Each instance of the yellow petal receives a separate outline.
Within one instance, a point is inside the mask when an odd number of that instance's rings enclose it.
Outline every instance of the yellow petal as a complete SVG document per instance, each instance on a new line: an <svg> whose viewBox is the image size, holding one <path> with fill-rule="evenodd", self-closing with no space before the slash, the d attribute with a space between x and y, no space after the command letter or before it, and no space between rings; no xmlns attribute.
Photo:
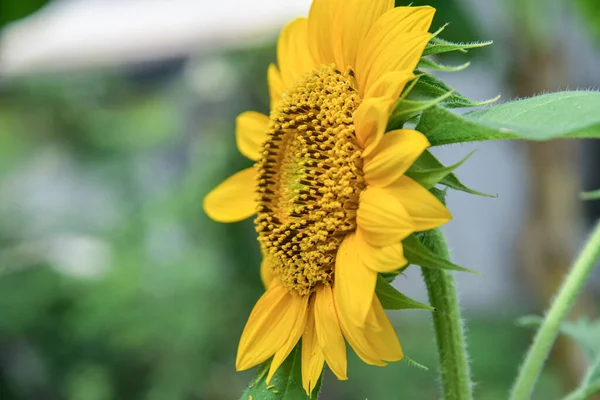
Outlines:
<svg viewBox="0 0 600 400"><path fill-rule="evenodd" d="M308 307L309 296L303 296L302 298L301 308L297 317L296 322L286 342L275 354L271 362L270 369L266 381L268 385L276 371L285 360L296 345L305 331Z"/></svg>
<svg viewBox="0 0 600 400"><path fill-rule="evenodd" d="M338 250L335 267L335 293L338 303L341 308L338 312L346 315L353 324L360 327L364 326L367 315L370 308L374 294L377 276L376 272L368 268L362 263L358 253L356 242L356 234L352 233L345 238Z"/></svg>
<svg viewBox="0 0 600 400"><path fill-rule="evenodd" d="M340 326L342 330L342 333L356 353L365 363L372 365L385 366L387 363L382 362L375 350L371 346L367 340L364 333L364 329L353 324L343 312L341 312L341 307L337 297L337 293L334 286L334 301L338 315Z"/></svg>
<svg viewBox="0 0 600 400"><path fill-rule="evenodd" d="M346 347L339 323L334 303L332 289L328 286L322 286L315 294L314 306L315 322L316 332L319 344L329 367L339 380L347 380L347 368Z"/></svg>
<svg viewBox="0 0 600 400"><path fill-rule="evenodd" d="M366 99L374 97L381 97L381 96L396 100L402 92L407 82L415 78L413 73L409 71L394 71L386 73L382 76L372 85L368 89L364 96Z"/></svg>
<svg viewBox="0 0 600 400"><path fill-rule="evenodd" d="M388 120L390 111L395 101L385 98L371 98L362 102L353 115L356 135L359 144L364 149L362 157L367 157L375 148L384 135Z"/></svg>
<svg viewBox="0 0 600 400"><path fill-rule="evenodd" d="M349 66L355 67L359 43L365 38L375 22L384 14L394 8L394 0L346 0L340 10L338 19L341 21L340 26L341 47L342 59L336 58L336 63L340 69L344 70Z"/></svg>
<svg viewBox="0 0 600 400"><path fill-rule="evenodd" d="M389 11L377 20L369 32L359 45L357 60L357 79L361 94L366 93L377 80L387 72L404 70L412 72L417 65L424 48L431 36L428 32L435 10L430 7L399 7Z"/></svg>
<svg viewBox="0 0 600 400"><path fill-rule="evenodd" d="M268 83L271 102L271 108L272 110L282 97L282 96L286 89L280 72L278 68L274 64L270 64L268 68L267 75L267 79Z"/></svg>
<svg viewBox="0 0 600 400"><path fill-rule="evenodd" d="M403 247L401 242L395 243L391 245L382 247L378 247L370 245L363 236L363 232L360 228L357 232L357 246L360 258L365 266L376 272L389 272L394 271L407 264L408 262L405 258L403 252Z"/></svg>
<svg viewBox="0 0 600 400"><path fill-rule="evenodd" d="M403 205L412 219L416 231L424 231L436 228L443 225L453 218L446 206L429 191L419 184L407 176L402 176L396 181L389 185L385 189L390 191Z"/></svg>
<svg viewBox="0 0 600 400"><path fill-rule="evenodd" d="M257 172L253 167L241 171L228 178L208 194L204 199L203 205L206 213L209 217L216 221L226 223L241 221L253 215L256 211L257 204L256 203L255 184Z"/></svg>
<svg viewBox="0 0 600 400"><path fill-rule="evenodd" d="M373 246L380 247L392 245L399 242L415 231L410 216L403 206L394 196L384 189L373 187L368 187L362 194L359 201L359 206L357 214L357 221L358 227L367 242ZM336 276L337 274L337 264L336 262Z"/></svg>
<svg viewBox="0 0 600 400"><path fill-rule="evenodd" d="M323 368L324 360L324 356L319 345L315 330L314 302L312 302L308 310L305 330L302 339L302 377L303 387L309 396L311 396L312 392L320 377Z"/></svg>
<svg viewBox="0 0 600 400"><path fill-rule="evenodd" d="M336 22L337 12L343 5L341 0L313 0L308 19L308 36L310 51L317 64L326 64L335 63L335 59L333 47L333 43L339 43L340 39L338 35L334 36L334 26Z"/></svg>
<svg viewBox="0 0 600 400"><path fill-rule="evenodd" d="M309 50L307 24L307 18L298 18L285 26L280 35L277 46L277 55L278 63L285 86L289 88L295 85L298 79L308 72L313 70L316 65L314 60Z"/></svg>
<svg viewBox="0 0 600 400"><path fill-rule="evenodd" d="M258 160L260 158L262 147L267 139L267 131L269 120L267 116L261 113L250 111L239 114L236 120L236 136L237 146L240 152L245 156L254 161Z"/></svg>
<svg viewBox="0 0 600 400"><path fill-rule="evenodd" d="M396 334L377 297L375 295L373 302L371 313L373 313L381 329L378 331L366 330L365 333L366 340L371 344L371 346L381 360L386 361L397 361L403 359L403 352Z"/></svg>
<svg viewBox="0 0 600 400"><path fill-rule="evenodd" d="M386 186L397 180L417 159L430 144L426 137L421 133L413 130L403 129L389 132L384 135L377 146L369 156L365 158L364 168L365 178L369 185L380 187Z"/></svg>
<svg viewBox="0 0 600 400"><path fill-rule="evenodd" d="M241 337L236 360L236 369L240 371L250 368L263 362L276 353L288 340L298 319L305 311L305 298L291 294L279 284L273 284L260 298L252 311Z"/></svg>

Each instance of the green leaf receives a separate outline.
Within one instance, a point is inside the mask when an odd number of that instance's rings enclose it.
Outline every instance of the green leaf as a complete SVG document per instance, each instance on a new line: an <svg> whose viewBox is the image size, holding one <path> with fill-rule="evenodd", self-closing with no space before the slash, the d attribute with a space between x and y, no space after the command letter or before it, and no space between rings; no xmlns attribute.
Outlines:
<svg viewBox="0 0 600 400"><path fill-rule="evenodd" d="M456 168L466 161L473 153L470 154L464 159L454 166L446 167L429 151L425 151L410 168L406 173L406 175L417 181L427 188L433 179L433 181L437 178L432 176L429 180L426 176L427 171L432 171L436 170L440 171L438 176L443 175L443 169ZM487 197L498 197L480 192L471 189L465 185L450 170L449 173L444 176L437 182L434 184L441 184L456 190L462 191L471 194ZM420 181L421 178L423 182Z"/></svg>
<svg viewBox="0 0 600 400"><path fill-rule="evenodd" d="M468 49L484 47L492 44L492 41L481 42L461 43L454 43L435 37L430 40L423 53L423 56L459 51L460 52L466 53Z"/></svg>
<svg viewBox="0 0 600 400"><path fill-rule="evenodd" d="M600 200L600 190L597 190L597 191L582 193L581 197L582 197L583 200Z"/></svg>
<svg viewBox="0 0 600 400"><path fill-rule="evenodd" d="M434 308L411 299L400 292L395 288L382 276L378 275L376 286L376 293L384 309L390 310L413 309L424 309L434 311Z"/></svg>
<svg viewBox="0 0 600 400"><path fill-rule="evenodd" d="M411 264L418 265L425 268L442 269L476 273L476 272L456 265L432 252L425 246L421 242L414 234L403 240L404 254L406 258Z"/></svg>
<svg viewBox="0 0 600 400"><path fill-rule="evenodd" d="M416 129L426 135L433 146L470 141L519 139L534 140L547 140L561 138L600 138L600 114L596 111L600 109L600 92L586 91L576 91L574 92L558 92L489 107L459 116L441 107L436 106L424 111Z"/></svg>
<svg viewBox="0 0 600 400"><path fill-rule="evenodd" d="M267 386L266 379L270 365L270 360L261 365L254 379L242 396L240 400L307 400L311 399L306 393L302 386L301 365L301 343L299 342L281 366L280 366ZM313 390L312 399L317 398L321 384L321 378Z"/></svg>

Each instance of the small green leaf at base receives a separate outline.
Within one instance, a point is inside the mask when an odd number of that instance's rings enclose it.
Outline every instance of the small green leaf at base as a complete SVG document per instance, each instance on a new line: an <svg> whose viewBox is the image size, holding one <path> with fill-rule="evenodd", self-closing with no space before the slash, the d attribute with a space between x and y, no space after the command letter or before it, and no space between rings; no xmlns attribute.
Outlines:
<svg viewBox="0 0 600 400"><path fill-rule="evenodd" d="M312 400L317 399L321 384L321 378L317 383L314 389L311 398L307 395L302 385L301 364L301 342L299 342L284 362L278 369L267 386L266 380L270 365L270 360L261 365L254 379L239 400Z"/></svg>
<svg viewBox="0 0 600 400"><path fill-rule="evenodd" d="M432 307L413 300L401 293L390 284L383 276L379 275L377 279L376 288L376 294L384 309L389 310L414 309L423 309L432 311L436 310Z"/></svg>
<svg viewBox="0 0 600 400"><path fill-rule="evenodd" d="M456 265L432 252L413 234L403 240L404 254L406 258L411 264L418 265L425 268L440 269L460 271L464 272L477 273L477 272Z"/></svg>
<svg viewBox="0 0 600 400"><path fill-rule="evenodd" d="M483 47L490 45L494 42L490 41L484 42L462 43L454 43L435 37L433 37L428 44L423 52L423 56L457 51L461 52L466 53L468 49Z"/></svg>
<svg viewBox="0 0 600 400"><path fill-rule="evenodd" d="M600 190L597 190L597 191L582 193L581 198L584 200L600 200Z"/></svg>

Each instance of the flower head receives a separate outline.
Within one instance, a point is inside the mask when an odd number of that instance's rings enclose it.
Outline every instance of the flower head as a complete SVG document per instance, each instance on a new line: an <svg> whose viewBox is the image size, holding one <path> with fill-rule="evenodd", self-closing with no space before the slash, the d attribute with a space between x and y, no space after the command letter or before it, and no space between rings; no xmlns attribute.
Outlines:
<svg viewBox="0 0 600 400"><path fill-rule="evenodd" d="M431 35L428 31L435 11L429 7L394 7L394 0L334 0L314 0L308 18L295 19L282 30L277 47L278 67L271 65L268 70L268 81L271 97L271 117L254 112L242 113L237 120L237 144L241 153L256 162L255 166L231 176L205 198L204 207L209 217L222 222L235 222L257 214L255 224L263 256L261 272L266 291L252 311L240 340L236 365L238 370L248 369L271 358L270 378L302 337L302 372L304 389L311 394L326 361L338 379L347 379L346 340L364 362L379 366L404 358L399 341L375 293L377 274L396 270L406 264L401 241L412 233L438 227L452 218L446 208L427 190L403 174L430 144L424 135L414 130L402 129L385 133L390 112L407 82L414 78L413 72Z"/></svg>

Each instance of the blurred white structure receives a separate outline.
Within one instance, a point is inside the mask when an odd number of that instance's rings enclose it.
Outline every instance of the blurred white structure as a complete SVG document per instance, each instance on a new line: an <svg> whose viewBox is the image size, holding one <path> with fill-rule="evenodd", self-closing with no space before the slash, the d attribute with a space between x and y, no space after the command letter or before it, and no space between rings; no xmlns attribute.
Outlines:
<svg viewBox="0 0 600 400"><path fill-rule="evenodd" d="M0 37L0 76L28 74L68 69L96 68L175 57L216 48L246 46L271 39L286 22L298 16L308 14L311 0L296 0L292 1L272 0L249 1L245 0L212 1L204 0L126 0L116 1L94 0L64 0L54 2L37 13L6 28Z"/></svg>

